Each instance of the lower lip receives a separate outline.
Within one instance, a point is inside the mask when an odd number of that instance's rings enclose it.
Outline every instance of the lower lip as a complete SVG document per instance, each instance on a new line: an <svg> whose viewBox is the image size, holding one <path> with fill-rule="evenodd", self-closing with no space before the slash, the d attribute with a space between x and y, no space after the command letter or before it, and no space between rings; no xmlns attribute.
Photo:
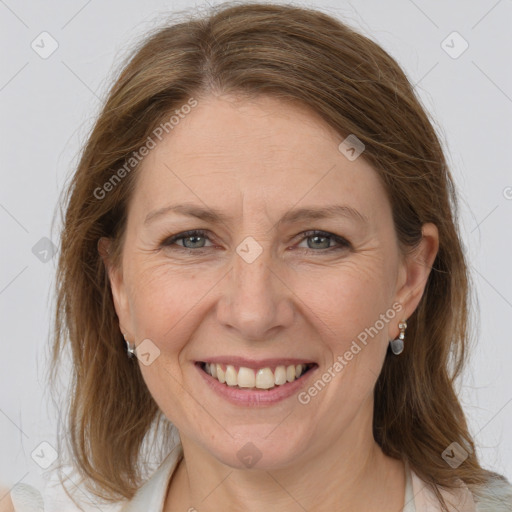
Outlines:
<svg viewBox="0 0 512 512"><path fill-rule="evenodd" d="M297 393L303 387L305 387L307 382L318 366L312 368L297 380L266 390L252 389L243 390L236 387L232 387L222 383L205 372L201 367L199 363L194 364L198 371L207 384L212 390L225 399L230 402L237 405L254 406L263 406L272 405L282 401Z"/></svg>

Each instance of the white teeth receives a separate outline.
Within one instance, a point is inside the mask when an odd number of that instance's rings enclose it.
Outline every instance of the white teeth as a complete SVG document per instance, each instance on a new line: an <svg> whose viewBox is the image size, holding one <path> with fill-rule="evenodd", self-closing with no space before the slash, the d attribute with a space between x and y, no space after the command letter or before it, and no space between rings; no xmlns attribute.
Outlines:
<svg viewBox="0 0 512 512"><path fill-rule="evenodd" d="M235 386L238 384L237 379L237 373L233 365L228 365L226 369L225 376L226 384L230 386Z"/></svg>
<svg viewBox="0 0 512 512"><path fill-rule="evenodd" d="M260 389L268 389L274 387L275 383L274 374L270 368L264 368L258 370L256 376L256 387Z"/></svg>
<svg viewBox="0 0 512 512"><path fill-rule="evenodd" d="M280 386L297 379L306 371L306 365L290 365L286 366L282 365L276 367L274 372L270 367L261 368L256 371L250 368L244 367L239 367L238 373L233 365L227 365L224 372L222 365L213 363L205 363L204 368L205 372L215 378L220 382L232 387L247 388L270 389L276 386Z"/></svg>
<svg viewBox="0 0 512 512"><path fill-rule="evenodd" d="M219 382L224 383L226 382L224 370L219 366L221 365L215 365L216 367L217 377L216 377ZM213 376L212 372L211 375Z"/></svg>
<svg viewBox="0 0 512 512"><path fill-rule="evenodd" d="M295 366L291 365L287 367L286 372L287 381L290 382L294 381L296 377L296 370Z"/></svg>
<svg viewBox="0 0 512 512"><path fill-rule="evenodd" d="M275 384L278 385L282 385L286 383L287 382L286 375L286 367L284 366L277 366L275 372L274 371L275 380Z"/></svg>
<svg viewBox="0 0 512 512"><path fill-rule="evenodd" d="M238 386L246 388L252 388L256 386L259 379L255 378L254 370L244 367L240 367L238 374Z"/></svg>

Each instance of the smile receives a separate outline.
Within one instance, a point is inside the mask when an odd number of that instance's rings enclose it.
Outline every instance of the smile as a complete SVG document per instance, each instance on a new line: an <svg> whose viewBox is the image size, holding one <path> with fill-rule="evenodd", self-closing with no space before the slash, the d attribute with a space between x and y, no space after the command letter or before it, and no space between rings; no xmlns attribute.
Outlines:
<svg viewBox="0 0 512 512"><path fill-rule="evenodd" d="M254 389L269 390L275 387L291 383L299 379L315 366L315 363L301 364L278 365L274 367L268 366L254 369L242 366L209 362L201 362L200 367L204 372L212 377L222 384L235 388L249 390Z"/></svg>

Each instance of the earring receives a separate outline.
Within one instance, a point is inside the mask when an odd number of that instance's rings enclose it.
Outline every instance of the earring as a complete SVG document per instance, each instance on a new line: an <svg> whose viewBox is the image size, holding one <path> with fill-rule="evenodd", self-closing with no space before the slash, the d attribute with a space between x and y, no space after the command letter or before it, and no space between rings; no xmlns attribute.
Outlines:
<svg viewBox="0 0 512 512"><path fill-rule="evenodd" d="M128 340L126 334L123 334L126 344L126 348L128 357L130 358L134 357L135 353L135 344L132 345Z"/></svg>
<svg viewBox="0 0 512 512"><path fill-rule="evenodd" d="M401 322L400 321L399 326L400 332L397 338L393 340L390 340L389 344L393 353L397 356L403 352L404 346L405 331L408 325L405 320Z"/></svg>

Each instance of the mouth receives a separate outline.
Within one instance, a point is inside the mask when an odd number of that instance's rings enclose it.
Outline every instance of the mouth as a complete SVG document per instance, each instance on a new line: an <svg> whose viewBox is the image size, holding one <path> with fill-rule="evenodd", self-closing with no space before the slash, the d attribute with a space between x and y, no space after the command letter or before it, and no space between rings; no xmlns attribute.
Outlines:
<svg viewBox="0 0 512 512"><path fill-rule="evenodd" d="M232 388L236 389L249 391L254 390L271 390L302 379L305 375L316 367L317 363L285 364L280 364L255 368L251 368L244 366L237 366L230 364L211 362L202 362L200 361L196 363L202 371L220 383Z"/></svg>

